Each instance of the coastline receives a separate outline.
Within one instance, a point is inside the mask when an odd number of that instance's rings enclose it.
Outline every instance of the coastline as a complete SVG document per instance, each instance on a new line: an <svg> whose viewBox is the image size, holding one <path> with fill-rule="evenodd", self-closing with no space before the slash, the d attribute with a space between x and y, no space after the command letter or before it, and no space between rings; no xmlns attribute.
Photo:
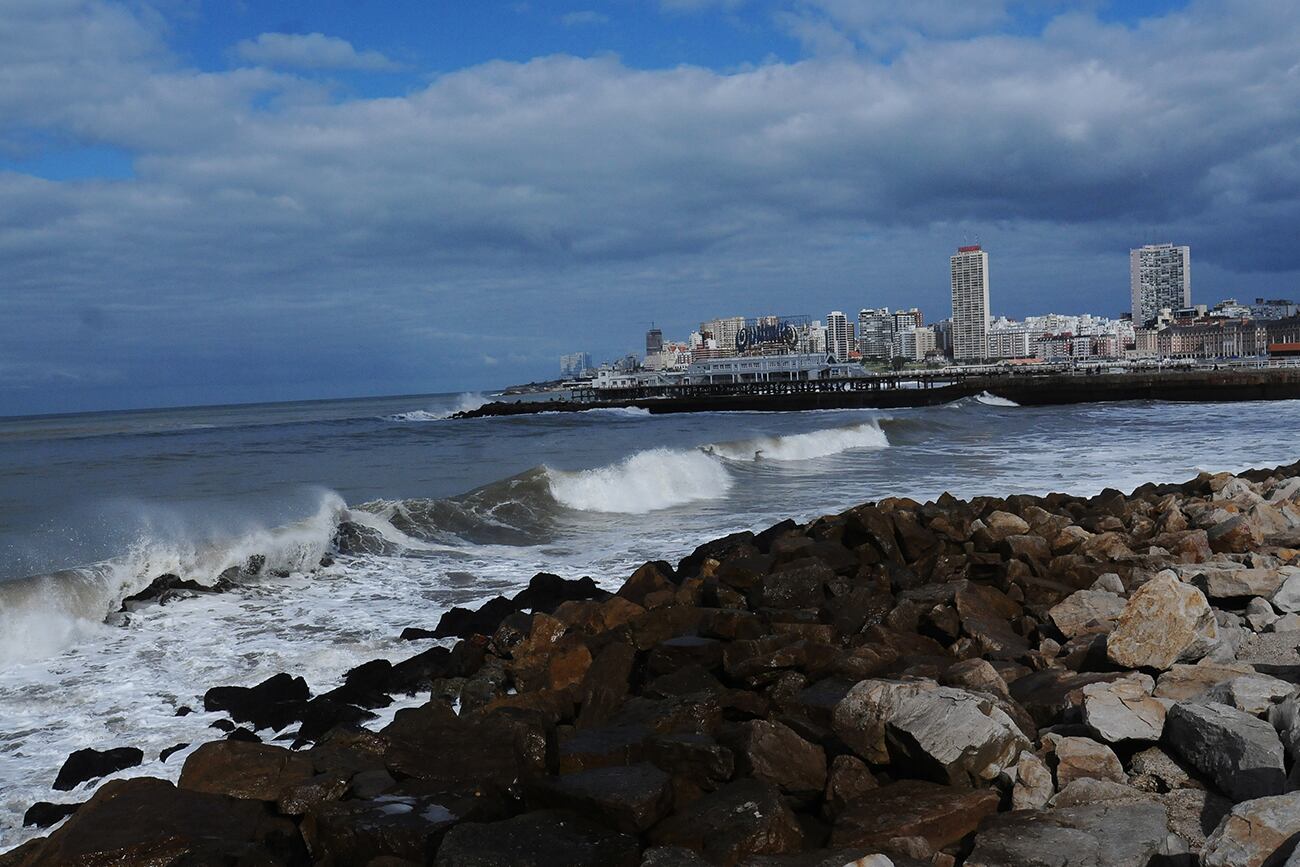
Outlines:
<svg viewBox="0 0 1300 867"><path fill-rule="evenodd" d="M1067 830L1097 841L1097 864L1139 864L1265 842L1257 830L1274 822L1277 847L1300 831L1300 800L1286 777L1300 742L1300 652L1300 469L1300 464L1099 495L879 501L799 525L791 521L705 543L677 564L647 562L613 595L585 582L540 575L523 592L407 630L411 641L444 640L403 661L375 660L352 670L339 688L314 697L305 681L285 673L253 688L213 686L204 704L228 712L232 738L205 745L186 759L179 786L145 778L107 782L57 831L0 856L3 867L114 859L115 864L171 863L157 858L263 858L264 863L400 863L736 864L798 853L799 863L933 864L1026 864ZM430 699L378 731L365 730L366 714L407 693ZM103 775L134 755L82 755L64 772ZM295 748L261 742L279 730L296 732ZM1246 815L1255 841L1240 839Z"/></svg>

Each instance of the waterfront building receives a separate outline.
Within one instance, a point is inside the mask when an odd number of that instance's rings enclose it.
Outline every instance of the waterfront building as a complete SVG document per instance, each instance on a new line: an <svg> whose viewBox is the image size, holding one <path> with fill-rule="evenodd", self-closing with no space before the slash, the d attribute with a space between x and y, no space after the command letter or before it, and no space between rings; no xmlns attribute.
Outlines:
<svg viewBox="0 0 1300 867"><path fill-rule="evenodd" d="M1144 325L1156 318L1162 308L1180 309L1191 307L1191 286L1190 247L1166 243L1130 249L1130 285L1132 318L1135 325Z"/></svg>
<svg viewBox="0 0 1300 867"><path fill-rule="evenodd" d="M931 328L923 328L912 327L896 332L893 337L892 356L905 358L909 360L920 361L936 351L936 332Z"/></svg>
<svg viewBox="0 0 1300 867"><path fill-rule="evenodd" d="M646 333L645 346L645 354L647 358L662 351L664 343L662 330L652 326Z"/></svg>
<svg viewBox="0 0 1300 867"><path fill-rule="evenodd" d="M987 359L1007 359L1028 358L1033 356L1031 345L1031 334L1027 328L1011 325L1007 327L992 327L988 333L987 344Z"/></svg>
<svg viewBox="0 0 1300 867"><path fill-rule="evenodd" d="M592 367L591 357L589 353L583 352L578 352L560 356L560 377L565 378L572 378L584 376Z"/></svg>
<svg viewBox="0 0 1300 867"><path fill-rule="evenodd" d="M685 381L691 384L724 384L757 382L814 380L862 375L861 365L841 363L833 354L811 353L790 353L777 355L712 358L695 360L686 370Z"/></svg>
<svg viewBox="0 0 1300 867"><path fill-rule="evenodd" d="M858 348L863 358L884 359L891 355L894 330L894 318L889 312L888 308L871 309L865 308L858 313Z"/></svg>
<svg viewBox="0 0 1300 867"><path fill-rule="evenodd" d="M838 361L847 360L853 343L853 326L842 311L833 311L828 314L826 327L827 337L827 351Z"/></svg>
<svg viewBox="0 0 1300 867"><path fill-rule="evenodd" d="M979 245L959 246L957 253L950 258L951 272L953 348L954 359L959 362L977 362L983 359L987 350L987 337L989 318L988 255Z"/></svg>

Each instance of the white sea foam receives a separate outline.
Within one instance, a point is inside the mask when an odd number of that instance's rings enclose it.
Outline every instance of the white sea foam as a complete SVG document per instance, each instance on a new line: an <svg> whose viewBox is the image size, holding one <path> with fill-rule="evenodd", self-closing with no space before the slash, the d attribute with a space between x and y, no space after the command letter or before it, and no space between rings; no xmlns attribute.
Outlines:
<svg viewBox="0 0 1300 867"><path fill-rule="evenodd" d="M460 396L456 405L449 409L443 410L414 410L385 417L388 421L401 422L423 422L444 420L458 413L472 411L485 405L488 401L482 394L466 392Z"/></svg>
<svg viewBox="0 0 1300 867"><path fill-rule="evenodd" d="M741 441L718 443L703 447L706 452L735 461L797 461L814 459L859 449L881 449L889 447L888 438L875 419L851 426L832 428L790 435L762 437Z"/></svg>
<svg viewBox="0 0 1300 867"><path fill-rule="evenodd" d="M732 487L733 479L721 463L700 451L680 451L660 448L639 452L618 463L588 470L570 472L547 469L551 494L564 507L585 511L631 514L641 514L691 502L721 497Z"/></svg>
<svg viewBox="0 0 1300 867"><path fill-rule="evenodd" d="M1002 407L1019 407L1019 404L1008 399L984 391L975 398L978 402L989 406Z"/></svg>

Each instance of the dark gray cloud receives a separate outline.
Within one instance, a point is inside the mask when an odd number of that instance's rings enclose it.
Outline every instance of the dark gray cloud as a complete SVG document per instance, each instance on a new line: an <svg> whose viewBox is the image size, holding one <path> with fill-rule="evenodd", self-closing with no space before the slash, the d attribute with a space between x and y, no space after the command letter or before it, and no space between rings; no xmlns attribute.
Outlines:
<svg viewBox="0 0 1300 867"><path fill-rule="evenodd" d="M262 67L209 72L188 68L168 51L166 23L143 8L90 0L12 0L0 8L0 151L18 155L38 141L120 149L133 155L133 178L55 182L0 170L0 272L7 312L0 326L0 409L61 407L83 401L149 403L471 387L546 374L559 351L632 349L649 319L680 329L717 314L770 310L816 314L857 305L920 303L932 317L946 314L946 258L952 245L978 234L992 253L994 308L1005 313L1123 309L1128 246L1166 238L1193 244L1195 292L1297 293L1300 210L1300 13L1249 0L1210 1L1137 28L1105 24L1086 13L1061 14L1033 38L995 33L1009 6L981 3L979 16L940 27L940 2L887 17L884 5L802 0L784 9L836 34L850 49L722 73L696 67L632 70L615 58L544 57L525 63L494 62L437 77L411 93L382 99L341 98L318 82ZM897 54L874 61L867 33L888 32ZM26 372L42 394L17 386Z"/></svg>

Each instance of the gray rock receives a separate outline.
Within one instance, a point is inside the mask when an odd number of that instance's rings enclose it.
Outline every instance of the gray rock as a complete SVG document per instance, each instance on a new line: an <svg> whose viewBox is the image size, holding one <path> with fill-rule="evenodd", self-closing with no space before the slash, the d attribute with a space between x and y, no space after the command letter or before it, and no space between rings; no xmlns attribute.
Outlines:
<svg viewBox="0 0 1300 867"><path fill-rule="evenodd" d="M1158 698L1165 698L1178 701L1198 698L1216 684L1247 674L1255 673L1251 665L1239 662L1230 662L1222 663L1209 660L1204 660L1194 665L1175 665L1159 676L1153 695Z"/></svg>
<svg viewBox="0 0 1300 867"><path fill-rule="evenodd" d="M989 819L976 837L973 851L965 862L966 867L1143 867L1169 850L1169 825L1166 807L1152 803L1104 803L1046 811L1020 811L1000 814Z"/></svg>
<svg viewBox="0 0 1300 867"><path fill-rule="evenodd" d="M1164 741L1177 754L1214 781L1218 788L1236 802L1282 793L1285 785L1283 746L1271 725L1240 710L1219 703L1181 702L1171 707L1166 721Z"/></svg>
<svg viewBox="0 0 1300 867"><path fill-rule="evenodd" d="M1263 632L1278 620L1278 615L1272 605L1267 599L1257 597L1250 600L1245 609L1245 620L1255 632Z"/></svg>
<svg viewBox="0 0 1300 867"><path fill-rule="evenodd" d="M1139 675L1132 678L1105 683L1094 683L1083 687L1083 719L1088 728L1100 739L1112 743L1128 740L1158 741L1164 726L1166 713L1165 706L1150 695L1155 684L1149 676Z"/></svg>
<svg viewBox="0 0 1300 867"><path fill-rule="evenodd" d="M1296 840L1300 835L1300 792L1251 800L1237 804L1221 822L1207 840L1202 856L1202 867L1261 867L1280 864L1296 849Z"/></svg>
<svg viewBox="0 0 1300 867"><path fill-rule="evenodd" d="M1090 589L1076 591L1049 610L1048 615L1054 624L1068 640L1081 635L1105 633L1112 630L1126 603L1124 597L1114 592Z"/></svg>
<svg viewBox="0 0 1300 867"><path fill-rule="evenodd" d="M1014 767L1015 773L1015 780L1012 791L1012 809L1043 809L1052 797L1055 790L1051 771L1043 760L1033 753L1024 750Z"/></svg>
<svg viewBox="0 0 1300 867"><path fill-rule="evenodd" d="M1133 755L1130 761L1130 780L1133 786L1144 791L1163 793L1181 789L1203 789L1202 784L1193 777L1183 763L1158 746L1152 746Z"/></svg>
<svg viewBox="0 0 1300 867"><path fill-rule="evenodd" d="M1200 590L1180 582L1172 571L1167 570L1158 574L1132 594L1107 640L1107 654L1111 661L1126 668L1150 668L1164 670L1179 662L1195 661L1210 651L1218 641L1218 631L1213 610Z"/></svg>
<svg viewBox="0 0 1300 867"><path fill-rule="evenodd" d="M1300 570L1293 567L1285 567L1280 571L1285 574L1285 579L1280 586L1272 596L1272 603L1275 608L1285 614L1300 613Z"/></svg>
<svg viewBox="0 0 1300 867"><path fill-rule="evenodd" d="M939 686L932 681L899 682L873 679L856 684L834 710L832 723L835 733L862 758L873 764L895 763L911 769L914 773L953 785L976 785L996 779L1002 771L1016 761L1021 751L1029 748L1028 740L991 698L956 688Z"/></svg>
<svg viewBox="0 0 1300 867"><path fill-rule="evenodd" d="M1281 616L1271 624L1271 631L1275 633L1286 633L1300 631L1300 614L1293 613L1289 613Z"/></svg>
<svg viewBox="0 0 1300 867"><path fill-rule="evenodd" d="M1123 595L1126 591L1120 576L1116 573L1111 572L1100 575L1089 588L1094 591L1106 591L1117 594Z"/></svg>
<svg viewBox="0 0 1300 867"><path fill-rule="evenodd" d="M1225 562L1210 563L1184 567L1180 572L1186 576L1191 572L1190 581L1212 599L1234 599L1246 597L1268 597L1276 593L1282 585L1285 576L1275 568L1249 568L1239 563Z"/></svg>
<svg viewBox="0 0 1300 867"><path fill-rule="evenodd" d="M1294 685L1278 678L1262 674L1249 674L1216 685L1205 693L1205 700L1228 705L1256 716L1264 716L1275 702L1291 694L1295 689Z"/></svg>

